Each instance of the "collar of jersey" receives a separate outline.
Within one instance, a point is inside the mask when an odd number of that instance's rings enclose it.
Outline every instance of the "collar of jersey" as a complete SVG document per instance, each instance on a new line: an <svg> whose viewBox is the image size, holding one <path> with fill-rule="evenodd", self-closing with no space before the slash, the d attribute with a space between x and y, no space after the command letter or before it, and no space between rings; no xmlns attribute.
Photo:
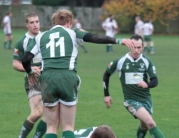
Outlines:
<svg viewBox="0 0 179 138"><path fill-rule="evenodd" d="M55 28L59 27L66 28L60 25L56 25L49 30L51 30Z"/></svg>
<svg viewBox="0 0 179 138"><path fill-rule="evenodd" d="M132 62L137 62L142 58L142 54L140 55L138 59L134 60L129 54L128 52L126 55L126 57Z"/></svg>
<svg viewBox="0 0 179 138"><path fill-rule="evenodd" d="M27 31L25 35L27 35L25 36L32 39L36 36L33 36L29 34L28 33ZM39 30L39 35L41 33Z"/></svg>

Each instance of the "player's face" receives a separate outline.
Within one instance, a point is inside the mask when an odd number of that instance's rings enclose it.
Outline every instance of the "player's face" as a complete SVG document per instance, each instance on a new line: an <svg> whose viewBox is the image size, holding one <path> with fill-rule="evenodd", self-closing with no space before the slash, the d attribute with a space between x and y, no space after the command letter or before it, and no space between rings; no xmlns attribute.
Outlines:
<svg viewBox="0 0 179 138"><path fill-rule="evenodd" d="M133 59L135 59L139 58L139 57L141 54L143 50L142 40L141 39L137 40L132 39L132 40L134 44L134 48L130 50L130 54Z"/></svg>
<svg viewBox="0 0 179 138"><path fill-rule="evenodd" d="M40 26L39 19L36 15L35 17L29 17L28 19L28 23L26 23L26 27L28 28L28 32L33 35L37 35L39 32Z"/></svg>

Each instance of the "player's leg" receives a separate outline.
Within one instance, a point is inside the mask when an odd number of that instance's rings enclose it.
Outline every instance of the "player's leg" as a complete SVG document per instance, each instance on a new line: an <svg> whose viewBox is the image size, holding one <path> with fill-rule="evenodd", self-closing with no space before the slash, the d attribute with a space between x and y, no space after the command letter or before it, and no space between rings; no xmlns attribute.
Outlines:
<svg viewBox="0 0 179 138"><path fill-rule="evenodd" d="M147 127L144 122L140 121L140 126L138 127L137 134L137 138L144 138L147 133L148 128Z"/></svg>
<svg viewBox="0 0 179 138"><path fill-rule="evenodd" d="M61 109L60 114L60 120L62 127L63 134L63 138L75 138L74 133L74 125L75 121L76 109L76 105L71 106L67 106L62 104L60 104Z"/></svg>
<svg viewBox="0 0 179 138"><path fill-rule="evenodd" d="M78 45L83 49L86 54L88 52L86 48L83 44Z"/></svg>
<svg viewBox="0 0 179 138"><path fill-rule="evenodd" d="M150 54L154 54L154 43L151 39L150 44Z"/></svg>
<svg viewBox="0 0 179 138"><path fill-rule="evenodd" d="M149 50L148 49L148 36L144 35L144 47L143 54L147 54Z"/></svg>
<svg viewBox="0 0 179 138"><path fill-rule="evenodd" d="M157 128L156 124L153 119L151 115L149 113L144 107L140 107L135 114L136 117L142 122L146 125L151 135L155 138L164 138L164 137L161 131Z"/></svg>
<svg viewBox="0 0 179 138"><path fill-rule="evenodd" d="M61 89L61 94L62 96L59 101L60 101L60 120L62 128L63 134L63 138L75 138L74 133L74 127L76 112L76 108L78 93L78 91L80 87L81 81L79 76L75 73L71 71L70 72L68 71L69 72L65 72L61 75L63 75L64 81L59 84L62 84L62 86L58 88Z"/></svg>
<svg viewBox="0 0 179 138"><path fill-rule="evenodd" d="M147 46L148 44L145 40L144 43L144 47L143 54L147 54L148 52L148 47Z"/></svg>
<svg viewBox="0 0 179 138"><path fill-rule="evenodd" d="M7 47L8 40L8 36L9 35L5 34L4 45L4 49L8 48Z"/></svg>
<svg viewBox="0 0 179 138"><path fill-rule="evenodd" d="M112 52L112 44L108 44L109 48L109 51L107 52Z"/></svg>
<svg viewBox="0 0 179 138"><path fill-rule="evenodd" d="M34 96L29 99L29 103L31 111L30 115L27 118L24 122L23 126L22 127L21 132L19 136L19 138L26 138L31 131L35 123L41 116L43 111L41 99L41 95L38 95Z"/></svg>
<svg viewBox="0 0 179 138"><path fill-rule="evenodd" d="M106 50L107 54L108 52L112 52L113 51L112 44L107 44L106 46Z"/></svg>
<svg viewBox="0 0 179 138"><path fill-rule="evenodd" d="M46 120L47 126L47 130L45 136L45 138L57 138L58 130L60 122L60 104L58 104L52 107L44 106L44 116Z"/></svg>
<svg viewBox="0 0 179 138"><path fill-rule="evenodd" d="M12 38L12 34L9 34L8 37L8 49L11 49Z"/></svg>
<svg viewBox="0 0 179 138"><path fill-rule="evenodd" d="M34 134L33 138L42 138L46 131L47 126L46 125L46 121L44 115L41 120L39 122L36 128L35 134Z"/></svg>

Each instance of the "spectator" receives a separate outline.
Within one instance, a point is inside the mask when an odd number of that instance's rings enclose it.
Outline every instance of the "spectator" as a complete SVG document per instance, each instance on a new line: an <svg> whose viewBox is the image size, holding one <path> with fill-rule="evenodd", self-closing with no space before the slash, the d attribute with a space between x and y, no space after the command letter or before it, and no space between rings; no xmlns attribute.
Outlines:
<svg viewBox="0 0 179 138"><path fill-rule="evenodd" d="M148 50L150 54L154 54L154 43L152 39L152 36L154 29L153 25L151 20L150 20L146 22L145 22L143 27L144 41L144 54L147 54ZM148 43L150 46L149 50L148 48Z"/></svg>
<svg viewBox="0 0 179 138"><path fill-rule="evenodd" d="M7 49L11 49L12 37L11 22L12 13L10 12L8 12L4 18L3 20L4 30L5 37L4 44L4 49L9 48Z"/></svg>
<svg viewBox="0 0 179 138"><path fill-rule="evenodd" d="M143 33L142 29L144 24L140 17L141 16L137 16L135 19L136 23L135 25L135 29L134 33L137 35L139 35L143 37Z"/></svg>
<svg viewBox="0 0 179 138"><path fill-rule="evenodd" d="M111 15L102 23L102 27L105 31L106 36L114 37L115 35L118 31L118 26L115 20L113 15ZM107 44L106 47L106 52L113 52L113 49L112 44Z"/></svg>

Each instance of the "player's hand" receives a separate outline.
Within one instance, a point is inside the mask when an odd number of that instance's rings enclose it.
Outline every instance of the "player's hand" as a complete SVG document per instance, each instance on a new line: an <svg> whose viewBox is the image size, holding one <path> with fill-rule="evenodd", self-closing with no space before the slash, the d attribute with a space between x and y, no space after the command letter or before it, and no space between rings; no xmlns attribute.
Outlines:
<svg viewBox="0 0 179 138"><path fill-rule="evenodd" d="M148 86L146 82L142 81L137 84L139 86L137 87L148 88Z"/></svg>
<svg viewBox="0 0 179 138"><path fill-rule="evenodd" d="M31 69L37 72L39 75L41 71L41 67L39 66L34 66L30 68L33 68Z"/></svg>
<svg viewBox="0 0 179 138"><path fill-rule="evenodd" d="M38 71L33 70L29 73L28 74L28 78L29 86L32 87L38 82L38 80L37 76L38 76L41 74L37 72Z"/></svg>
<svg viewBox="0 0 179 138"><path fill-rule="evenodd" d="M111 103L112 105L112 100L111 96L106 96L105 98L104 96L104 101L106 105L107 108L110 108Z"/></svg>
<svg viewBox="0 0 179 138"><path fill-rule="evenodd" d="M130 39L121 39L121 42L119 42L123 45L126 45L130 50L134 48L134 44L132 40Z"/></svg>

